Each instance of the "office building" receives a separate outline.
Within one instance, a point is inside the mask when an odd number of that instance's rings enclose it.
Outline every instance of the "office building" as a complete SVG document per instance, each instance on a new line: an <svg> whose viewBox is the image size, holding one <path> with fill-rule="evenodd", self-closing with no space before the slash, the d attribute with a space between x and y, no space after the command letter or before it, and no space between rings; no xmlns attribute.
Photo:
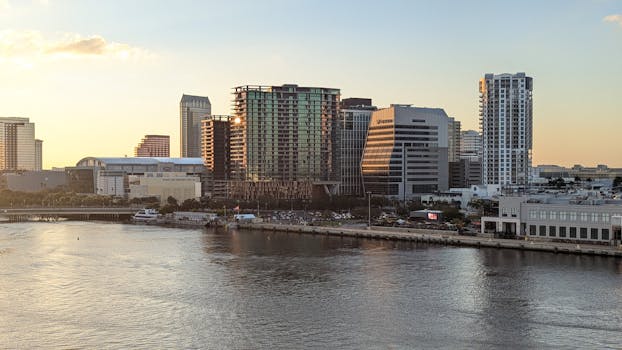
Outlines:
<svg viewBox="0 0 622 350"><path fill-rule="evenodd" d="M449 162L456 162L460 159L461 143L461 122L452 117L449 118L448 135L448 158Z"/></svg>
<svg viewBox="0 0 622 350"><path fill-rule="evenodd" d="M325 187L327 192L335 189L338 177L336 164L338 147L336 126L339 115L340 89L312 87L300 87L296 85L268 86L247 86L234 87L234 111L230 134L230 144L231 196L243 199L255 199L260 197L306 199L311 197L313 186Z"/></svg>
<svg viewBox="0 0 622 350"><path fill-rule="evenodd" d="M371 116L376 107L372 106L372 100L365 98L348 98L341 101L341 108L337 125L339 138L339 162L337 163L339 175L339 185L337 194L351 196L364 196L361 169L361 162Z"/></svg>
<svg viewBox="0 0 622 350"><path fill-rule="evenodd" d="M615 245L620 245L620 226L622 219L622 201L620 200L598 198L598 196L585 196L536 195L532 196L503 196L499 198L499 217L482 217L481 234L500 233L513 236L528 237L528 239L561 241L600 243Z"/></svg>
<svg viewBox="0 0 622 350"><path fill-rule="evenodd" d="M223 198L228 196L227 189L227 182L229 179L229 158L230 121L231 117L224 115L212 115L202 120L202 156L206 171L206 184L205 193L208 197Z"/></svg>
<svg viewBox="0 0 622 350"><path fill-rule="evenodd" d="M145 135L139 144L135 147L134 154L135 157L170 157L170 136L166 135Z"/></svg>
<svg viewBox="0 0 622 350"><path fill-rule="evenodd" d="M130 199L136 198L155 197L159 198L161 206L167 204L168 198L171 197L175 198L179 204L183 203L186 199L197 199L201 197L201 178L197 175L189 175L184 172L148 172L138 176L130 176L129 195Z"/></svg>
<svg viewBox="0 0 622 350"><path fill-rule="evenodd" d="M183 94L180 103L180 153L182 158L196 158L201 157L201 120L205 117L211 114L211 104L209 98L205 97L189 95Z"/></svg>
<svg viewBox="0 0 622 350"><path fill-rule="evenodd" d="M26 118L4 117L0 119L0 171L5 170L36 170L35 139L35 125Z"/></svg>
<svg viewBox="0 0 622 350"><path fill-rule="evenodd" d="M481 161L482 140L479 132L474 130L467 130L461 132L460 155L460 159L468 159L474 161Z"/></svg>
<svg viewBox="0 0 622 350"><path fill-rule="evenodd" d="M0 189L5 188L12 191L29 192L38 192L40 191L61 188L67 185L67 176L65 172L46 170L42 170L40 171L22 171L11 173L0 174L1 179L0 181L4 186L0 185Z"/></svg>
<svg viewBox="0 0 622 350"><path fill-rule="evenodd" d="M42 147L43 141L39 139L35 139L35 171L41 171L42 169Z"/></svg>
<svg viewBox="0 0 622 350"><path fill-rule="evenodd" d="M485 184L498 184L508 187L524 187L528 185L531 165L532 135L532 78L526 76L524 72L515 74L487 74L479 82L480 102L480 122L482 134L482 179Z"/></svg>
<svg viewBox="0 0 622 350"><path fill-rule="evenodd" d="M450 121L444 110L439 108L421 108L408 105L391 105L391 107L374 111L371 119L362 161L362 172L365 190L375 195L382 195L403 201L412 199L423 194L448 190L448 129Z"/></svg>

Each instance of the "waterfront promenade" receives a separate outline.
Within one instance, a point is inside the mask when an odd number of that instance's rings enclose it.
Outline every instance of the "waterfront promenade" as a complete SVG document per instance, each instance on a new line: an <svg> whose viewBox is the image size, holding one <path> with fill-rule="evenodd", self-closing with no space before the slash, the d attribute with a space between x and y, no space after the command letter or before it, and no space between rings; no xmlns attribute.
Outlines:
<svg viewBox="0 0 622 350"><path fill-rule="evenodd" d="M364 228L351 228L272 224L266 223L239 223L239 229L249 229L291 232L305 234L320 234L336 236L408 241L459 246L500 248L549 252L554 253L577 254L622 257L622 248L609 246L586 244L562 243L546 241L505 239L458 235L456 231L447 231L407 228L378 227L374 226L370 229Z"/></svg>

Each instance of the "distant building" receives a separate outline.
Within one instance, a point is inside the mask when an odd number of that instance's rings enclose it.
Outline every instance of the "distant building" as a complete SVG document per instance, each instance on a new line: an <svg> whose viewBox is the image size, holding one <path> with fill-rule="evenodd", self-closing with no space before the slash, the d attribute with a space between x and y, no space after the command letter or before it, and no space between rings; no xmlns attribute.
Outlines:
<svg viewBox="0 0 622 350"><path fill-rule="evenodd" d="M473 185L478 185L482 183L481 172L481 161L466 159L461 159L458 161L449 163L449 184L450 188L462 188L469 187Z"/></svg>
<svg viewBox="0 0 622 350"><path fill-rule="evenodd" d="M211 114L211 103L208 97L195 96L183 94L180 103L180 154L182 158L194 158L201 157L201 120L205 117Z"/></svg>
<svg viewBox="0 0 622 350"><path fill-rule="evenodd" d="M42 165L42 155L43 157L42 151L42 147L43 141L39 139L35 139L35 171L41 171L43 166Z"/></svg>
<svg viewBox="0 0 622 350"><path fill-rule="evenodd" d="M224 198L228 197L228 183L230 176L230 124L231 116L221 115L213 115L202 120L202 156L206 170L206 179L204 191L208 197L220 198Z"/></svg>
<svg viewBox="0 0 622 350"><path fill-rule="evenodd" d="M134 153L135 157L170 157L170 136L166 135L146 135L141 141L135 148Z"/></svg>
<svg viewBox="0 0 622 350"><path fill-rule="evenodd" d="M473 161L481 161L482 143L481 135L479 132L472 130L461 131L460 157L460 159L467 159Z"/></svg>
<svg viewBox="0 0 622 350"><path fill-rule="evenodd" d="M412 107L408 105L393 105L390 107L373 112L362 161L362 172L365 190L377 195L382 195L400 200L408 200L423 194L448 190L448 129L450 120L444 110L439 108L428 108Z"/></svg>
<svg viewBox="0 0 622 350"><path fill-rule="evenodd" d="M361 171L361 162L369 125L369 121L373 112L377 108L371 105L372 100L365 98L349 98L341 101L342 108L340 111L337 127L339 138L339 160L337 164L339 169L339 185L337 194L341 195L356 196L364 196L363 185L363 181Z"/></svg>
<svg viewBox="0 0 622 350"><path fill-rule="evenodd" d="M37 192L45 190L49 190L67 186L68 181L66 172L62 172L46 170L40 171L28 171L12 173L8 173L0 175L5 181L1 181L6 185L3 187L12 191L29 192Z"/></svg>
<svg viewBox="0 0 622 350"><path fill-rule="evenodd" d="M5 117L0 119L0 171L5 170L29 170L33 171L37 168L35 150L35 124L30 122L28 118L23 118Z"/></svg>
<svg viewBox="0 0 622 350"><path fill-rule="evenodd" d="M523 73L515 74L486 74L479 82L480 102L480 121L482 133L483 184L500 184L504 186L521 187L527 186L529 182L529 173L531 165L532 135L532 93L533 85L532 78L527 76Z"/></svg>
<svg viewBox="0 0 622 350"><path fill-rule="evenodd" d="M448 162L455 162L459 161L460 157L461 143L461 122L452 117L449 118L448 135Z"/></svg>
<svg viewBox="0 0 622 350"><path fill-rule="evenodd" d="M129 194L129 198L159 197L161 205L166 204L169 197L175 198L179 204L188 199L197 199L201 197L201 181L199 175L189 175L183 172L147 172L140 176L130 176Z"/></svg>
<svg viewBox="0 0 622 350"><path fill-rule="evenodd" d="M588 167L576 164L570 168L556 165L539 165L535 167L535 173L538 177L547 179L568 178L574 179L577 178L583 181L590 179L592 180L603 179L613 179L616 177L622 177L622 168L610 168L606 165L600 164L595 167Z"/></svg>
<svg viewBox="0 0 622 350"><path fill-rule="evenodd" d="M144 176L149 173L179 173L198 178L203 174L205 168L201 158L176 158L148 157L86 157L79 161L75 167L65 167L68 177L68 185L72 191L80 193L95 193L105 195L124 196L129 193L129 183L137 181L137 177Z"/></svg>
<svg viewBox="0 0 622 350"><path fill-rule="evenodd" d="M294 85L270 86L247 86L234 87L234 112L230 134L230 168L231 172L230 193L234 198L252 200L262 197L303 199L310 198L314 187L325 187L327 192L337 186L337 150L338 144L336 126L339 115L340 90L331 88L305 87Z"/></svg>

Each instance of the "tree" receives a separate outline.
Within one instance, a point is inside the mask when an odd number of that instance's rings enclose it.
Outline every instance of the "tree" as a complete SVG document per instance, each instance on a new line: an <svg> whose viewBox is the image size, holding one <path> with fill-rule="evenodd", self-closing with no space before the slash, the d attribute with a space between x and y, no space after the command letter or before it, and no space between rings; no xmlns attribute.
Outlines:
<svg viewBox="0 0 622 350"><path fill-rule="evenodd" d="M613 181L612 187L613 185L614 189L615 187L619 187L622 183L622 177L618 176L616 176Z"/></svg>
<svg viewBox="0 0 622 350"><path fill-rule="evenodd" d="M167 204L173 207L177 207L178 205L178 203L177 199L172 196L169 196L167 199Z"/></svg>

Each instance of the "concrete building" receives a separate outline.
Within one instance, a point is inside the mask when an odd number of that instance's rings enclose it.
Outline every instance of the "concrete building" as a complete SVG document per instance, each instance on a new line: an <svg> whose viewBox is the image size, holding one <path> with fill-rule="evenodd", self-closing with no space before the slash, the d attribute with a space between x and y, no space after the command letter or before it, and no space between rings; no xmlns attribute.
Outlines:
<svg viewBox="0 0 622 350"><path fill-rule="evenodd" d="M467 159L473 161L481 161L482 149L482 142L481 135L479 132L472 130L466 130L461 132L460 155L460 159Z"/></svg>
<svg viewBox="0 0 622 350"><path fill-rule="evenodd" d="M622 177L622 168L610 168L606 165L600 164L595 167L588 167L577 164L571 167L566 167L555 165L539 165L534 168L534 175L541 178L548 179L566 178L574 180L576 178L584 181L588 179L594 180L605 179L613 179L616 177Z"/></svg>
<svg viewBox="0 0 622 350"><path fill-rule="evenodd" d="M364 196L361 169L361 162L371 116L376 107L371 105L372 100L365 98L350 98L341 100L341 108L337 125L339 137L339 160L337 164L339 168L339 186L336 194L351 196Z"/></svg>
<svg viewBox="0 0 622 350"><path fill-rule="evenodd" d="M515 74L487 74L479 82L480 102L480 122L482 134L482 162L483 172L482 179L485 184L499 184L509 187L526 187L529 182L529 173L532 160L531 156L532 144L532 91L533 87L532 78L526 76L524 72Z"/></svg>
<svg viewBox="0 0 622 350"><path fill-rule="evenodd" d="M139 144L135 147L134 154L135 157L170 157L170 136L166 135L145 135Z"/></svg>
<svg viewBox="0 0 622 350"><path fill-rule="evenodd" d="M149 173L182 173L188 176L199 177L204 173L205 168L201 158L126 157L125 157L86 157L79 161L75 167L67 167L68 183L71 190L80 193L95 193L109 195L126 195L129 191L129 184L132 180L132 176L143 176Z"/></svg>
<svg viewBox="0 0 622 350"><path fill-rule="evenodd" d="M230 124L231 116L221 115L213 115L202 120L202 156L206 170L206 184L205 193L208 197L221 198L228 197L228 187L227 182L230 176L229 162L230 156Z"/></svg>
<svg viewBox="0 0 622 350"><path fill-rule="evenodd" d="M400 200L408 200L423 194L448 190L448 129L450 121L443 109L437 108L421 108L408 105L393 105L390 107L373 112L362 160L362 172L365 190L377 195L382 195Z"/></svg>
<svg viewBox="0 0 622 350"><path fill-rule="evenodd" d="M29 171L13 173L8 173L0 175L4 180L0 182L6 184L2 187L12 191L29 192L37 192L45 190L49 190L67 186L68 182L67 175L63 170L63 172L46 170L40 171Z"/></svg>
<svg viewBox="0 0 622 350"><path fill-rule="evenodd" d="M179 204L188 199L197 199L201 197L201 180L199 176L195 175L189 175L184 172L148 172L138 176L130 176L129 194L129 198L159 197L161 205L166 204L169 197L175 198Z"/></svg>
<svg viewBox="0 0 622 350"><path fill-rule="evenodd" d="M556 240L578 242L603 243L615 245L620 245L620 227L622 216L622 201L585 196L567 196L541 195L539 196L505 196L499 198L499 217L482 217L482 235L488 232L501 233L533 239ZM493 223L491 229L486 223Z"/></svg>
<svg viewBox="0 0 622 350"><path fill-rule="evenodd" d="M201 120L205 117L211 114L211 103L208 97L195 96L183 94L180 103L180 154L182 158L196 158L201 157Z"/></svg>
<svg viewBox="0 0 622 350"><path fill-rule="evenodd" d="M461 122L452 117L449 118L448 135L448 162L456 162L460 160L461 144Z"/></svg>
<svg viewBox="0 0 622 350"><path fill-rule="evenodd" d="M482 162L468 159L461 159L457 161L449 163L449 184L450 188L460 188L469 187L473 185L478 185L482 183L481 172L481 163Z"/></svg>
<svg viewBox="0 0 622 350"><path fill-rule="evenodd" d="M327 192L329 187L336 188L338 175L336 164L338 156L337 151L338 144L336 126L339 115L340 90L331 88L305 87L294 85L270 86L247 86L234 87L234 113L231 126L230 149L231 174L230 189L231 197L243 199L254 199L266 196L285 196L285 198L306 199L312 196L311 190L316 186L324 187Z"/></svg>
<svg viewBox="0 0 622 350"><path fill-rule="evenodd" d="M4 117L0 119L0 171L7 170L27 170L34 171L37 166L36 162L35 137L35 124L30 122L28 118Z"/></svg>
<svg viewBox="0 0 622 350"><path fill-rule="evenodd" d="M42 167L43 156L42 151L42 147L43 141L39 139L35 139L35 171L41 171L43 166Z"/></svg>

